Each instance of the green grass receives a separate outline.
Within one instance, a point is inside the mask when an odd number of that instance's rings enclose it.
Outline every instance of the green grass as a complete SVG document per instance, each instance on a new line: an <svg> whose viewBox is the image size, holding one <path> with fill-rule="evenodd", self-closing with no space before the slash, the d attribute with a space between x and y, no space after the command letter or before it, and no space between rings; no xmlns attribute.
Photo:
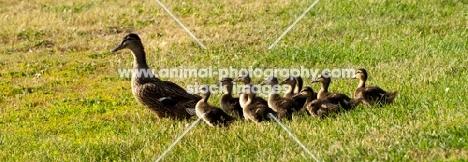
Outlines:
<svg viewBox="0 0 468 162"><path fill-rule="evenodd" d="M0 45L0 161L154 161L177 138L194 119L186 122L158 119L153 113L136 103L132 96L129 79L119 77L117 68L131 68L133 58L128 50L113 55L108 51L116 46L127 32L136 32L141 36L148 54L148 64L156 69L178 67L204 68L211 66L215 69L227 67L284 68L303 66L307 68L365 68L371 73L369 84L400 92L394 104L381 108L359 107L353 111L323 120L304 116L284 124L322 161L464 161L468 160L467 82L468 22L468 0L393 1L321 1L271 50L266 49L314 1L258 1L250 0L237 2L199 1L162 1L209 49L204 50L154 1L73 0L69 1L33 0L18 2L0 1ZM214 129L201 122L191 131L164 157L162 161L313 161L275 122L258 124L238 120L229 129ZM351 95L358 82L348 79L334 79L330 90ZM216 82L218 77L206 78L166 78L183 86L195 83L211 84ZM218 105L219 95L213 95L209 102ZM306 84L317 90L319 85ZM255 83L264 78L254 78Z"/></svg>

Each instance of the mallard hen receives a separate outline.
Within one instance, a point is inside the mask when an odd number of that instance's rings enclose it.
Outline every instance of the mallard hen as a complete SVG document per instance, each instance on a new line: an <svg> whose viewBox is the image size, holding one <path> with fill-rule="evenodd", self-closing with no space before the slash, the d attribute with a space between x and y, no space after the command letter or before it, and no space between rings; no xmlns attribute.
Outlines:
<svg viewBox="0 0 468 162"><path fill-rule="evenodd" d="M367 106L377 105L381 106L392 103L398 93L398 91L391 92L387 92L381 88L376 86L366 86L366 82L368 78L368 74L366 70L364 68L360 68L356 70L355 78L359 79L359 83L354 93L354 98L361 98L363 103Z"/></svg>
<svg viewBox="0 0 468 162"><path fill-rule="evenodd" d="M131 81L132 93L137 102L155 112L159 118L164 118L183 119L187 119L194 115L196 102L202 98L198 95L190 94L184 89L175 83L168 81L162 81L153 74L146 61L146 54L142 43L140 37L136 34L131 33L131 34L126 35L119 45L110 52L116 52L125 49L130 49L134 58L133 68Z"/></svg>

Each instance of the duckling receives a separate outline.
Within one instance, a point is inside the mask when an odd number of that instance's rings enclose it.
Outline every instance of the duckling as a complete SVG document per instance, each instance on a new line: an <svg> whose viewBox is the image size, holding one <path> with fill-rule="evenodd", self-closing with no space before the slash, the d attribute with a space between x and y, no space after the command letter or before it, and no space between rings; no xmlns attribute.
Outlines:
<svg viewBox="0 0 468 162"><path fill-rule="evenodd" d="M263 121L267 121L271 120L270 114L277 116L277 113L270 108L269 108L267 104L262 104L262 102L256 102L256 96L255 98L257 88L254 86L248 85L243 88L245 89L241 91L241 95L246 95L248 99L247 100L244 104L243 107L243 113L246 120L251 120L258 123Z"/></svg>
<svg viewBox="0 0 468 162"><path fill-rule="evenodd" d="M285 79L281 82L278 84L282 85L286 84L289 85L289 89L286 92L283 97L286 98L292 99L295 103L297 105L296 110L297 111L302 111L305 103L306 103L306 98L299 95L295 97L294 96L302 91L303 81L302 77L298 76L294 77L295 76L289 76L289 77ZM316 94L315 97L316 99Z"/></svg>
<svg viewBox="0 0 468 162"><path fill-rule="evenodd" d="M306 108L307 103L312 101L316 99L317 99L317 93L315 93L311 87L307 86L298 93L296 94L292 97L293 102L294 100L298 100L298 98L302 99L306 100L305 101L301 109L299 110L307 110L307 106ZM309 111L306 111L308 115L311 115ZM307 94L304 93L307 92ZM303 92L304 91L306 92Z"/></svg>
<svg viewBox="0 0 468 162"><path fill-rule="evenodd" d="M328 116L332 114L336 114L339 113L339 106L340 105L331 103L329 100L318 99L314 100L309 103L307 103L307 109L310 113L315 115L323 119Z"/></svg>
<svg viewBox="0 0 468 162"><path fill-rule="evenodd" d="M168 81L162 81L153 74L146 61L146 54L140 38L137 34L131 33L126 35L119 45L110 52L114 53L124 49L130 49L134 58L131 82L132 92L134 97L138 103L148 108L156 113L159 118L171 118L180 120L189 118L195 114L195 106L197 101L201 99L200 95L190 94L184 89L175 83ZM143 77L141 71L145 71L144 76Z"/></svg>
<svg viewBox="0 0 468 162"><path fill-rule="evenodd" d="M278 117L281 118L285 118L289 120L293 119L292 118L292 114L296 107L297 107L294 102L290 99L281 97L279 94L279 84L277 78L273 76L271 76L267 78L260 84L263 85L269 85L272 87L268 99L268 106L278 113Z"/></svg>
<svg viewBox="0 0 468 162"><path fill-rule="evenodd" d="M217 107L213 106L208 103L208 100L211 94L210 87L206 85L202 85L200 88L199 93L202 97L202 99L197 103L195 107L196 113L198 117L203 119L205 122L211 126L227 126L236 119L235 118L235 117L230 116L221 109Z"/></svg>
<svg viewBox="0 0 468 162"><path fill-rule="evenodd" d="M331 80L330 76L321 74L315 81L311 81L314 83L320 82L321 84L321 88L317 94L317 99L321 99L328 100L332 103L334 104L338 104L345 110L350 110L357 106L360 102L359 100L353 99L352 99L346 95L341 93L332 93L328 92L328 88L331 82Z"/></svg>
<svg viewBox="0 0 468 162"><path fill-rule="evenodd" d="M320 99L316 99L316 95L312 88L307 86L300 92L293 97L302 97L306 98L306 102L304 106L304 107L309 113L319 117L323 119L325 117L329 115L327 114L334 113L338 113L339 109L339 108L338 104L334 104L332 103L328 100Z"/></svg>
<svg viewBox="0 0 468 162"><path fill-rule="evenodd" d="M376 104L380 106L384 106L383 105L392 103L398 93L398 91L391 92L387 92L379 87L375 86L366 86L366 82L368 77L368 75L367 71L363 68L361 68L357 69L354 79L355 78L359 79L359 83L354 93L354 98L361 98L363 103L367 106L371 106Z"/></svg>
<svg viewBox="0 0 468 162"><path fill-rule="evenodd" d="M252 86L251 82L251 78L250 78L249 74L242 74L232 82L241 82L245 84L245 87L250 87ZM239 101L241 105L241 106L243 109L242 104L243 105L247 102L248 96L246 95L242 95L239 97ZM266 100L260 97L256 96L255 98L255 102L259 102L258 103L267 105L269 103Z"/></svg>
<svg viewBox="0 0 468 162"><path fill-rule="evenodd" d="M225 77L224 79L223 77L217 85L219 87L225 87L225 91L223 95L221 96L220 101L220 107L227 113L233 115L231 114L235 113L241 118L243 118L243 111L239 101L239 98L234 98L232 95L233 83L233 79L231 78Z"/></svg>

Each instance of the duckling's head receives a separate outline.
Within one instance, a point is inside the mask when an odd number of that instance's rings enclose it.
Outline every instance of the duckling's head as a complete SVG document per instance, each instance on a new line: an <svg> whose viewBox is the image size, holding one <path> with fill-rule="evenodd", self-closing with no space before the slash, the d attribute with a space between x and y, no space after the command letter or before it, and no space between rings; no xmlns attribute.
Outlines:
<svg viewBox="0 0 468 162"><path fill-rule="evenodd" d="M201 85L198 91L198 94L200 94L200 96L205 97L209 97L211 93L210 88L208 85Z"/></svg>
<svg viewBox="0 0 468 162"><path fill-rule="evenodd" d="M303 88L299 93L294 95L293 98L293 99L299 97L305 97L312 96L314 93L313 89L311 87L307 86Z"/></svg>
<svg viewBox="0 0 468 162"><path fill-rule="evenodd" d="M260 84L263 85L277 85L278 83L278 79L276 77L272 76L268 77Z"/></svg>
<svg viewBox="0 0 468 162"><path fill-rule="evenodd" d="M279 83L281 85L286 84L291 85L291 86L296 84L296 78L293 76L289 76L289 77L285 79Z"/></svg>
<svg viewBox="0 0 468 162"><path fill-rule="evenodd" d="M305 96L312 95L314 92L312 88L308 86L304 87L300 92L300 94L304 95Z"/></svg>
<svg viewBox="0 0 468 162"><path fill-rule="evenodd" d="M364 81L367 80L368 76L368 75L367 71L363 68L360 68L356 70L355 77L356 78Z"/></svg>
<svg viewBox="0 0 468 162"><path fill-rule="evenodd" d="M242 74L234 80L232 81L235 82L241 82L245 84L249 84L251 81L249 74Z"/></svg>
<svg viewBox="0 0 468 162"><path fill-rule="evenodd" d="M119 45L110 52L116 52L123 49L128 49L141 48L142 46L141 40L137 34L131 33L127 35L126 35Z"/></svg>
<svg viewBox="0 0 468 162"><path fill-rule="evenodd" d="M329 84L331 81L331 79L329 75L327 74L321 74L316 80L312 81L312 83L316 83L319 82L323 84Z"/></svg>

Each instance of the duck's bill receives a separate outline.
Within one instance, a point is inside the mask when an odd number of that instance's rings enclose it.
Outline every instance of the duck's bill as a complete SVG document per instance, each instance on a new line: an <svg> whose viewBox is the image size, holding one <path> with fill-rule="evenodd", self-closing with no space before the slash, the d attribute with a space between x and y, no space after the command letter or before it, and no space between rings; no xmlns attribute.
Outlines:
<svg viewBox="0 0 468 162"><path fill-rule="evenodd" d="M112 51L113 53L123 49L124 48L123 43L124 42L121 43L116 47L112 50L111 49L111 53Z"/></svg>
<svg viewBox="0 0 468 162"><path fill-rule="evenodd" d="M316 80L313 80L312 83L318 83L320 81Z"/></svg>
<svg viewBox="0 0 468 162"><path fill-rule="evenodd" d="M293 98L302 97L302 94L300 93L296 94L293 96Z"/></svg>

